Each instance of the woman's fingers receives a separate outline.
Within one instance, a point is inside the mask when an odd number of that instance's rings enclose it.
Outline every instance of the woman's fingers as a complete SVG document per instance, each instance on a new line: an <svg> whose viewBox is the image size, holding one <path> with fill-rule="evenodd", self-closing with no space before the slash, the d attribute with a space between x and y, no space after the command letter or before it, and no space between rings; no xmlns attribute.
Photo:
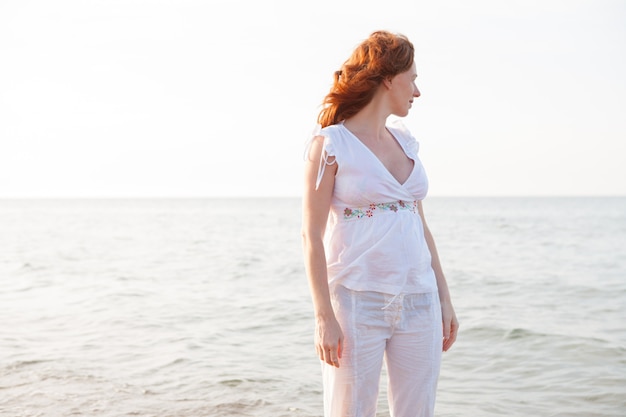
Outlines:
<svg viewBox="0 0 626 417"><path fill-rule="evenodd" d="M320 360L332 366L339 367L339 360L342 356L343 344L343 334L337 321L333 319L329 321L319 321L317 324L316 343L316 347Z"/></svg>
<svg viewBox="0 0 626 417"><path fill-rule="evenodd" d="M341 337L336 344L328 346L318 346L318 352L320 355L320 360L332 366L339 367L342 354L343 344L343 340Z"/></svg>
<svg viewBox="0 0 626 417"><path fill-rule="evenodd" d="M339 360L341 356L339 352L340 352L340 347L335 347L337 348L328 348L323 350L323 355L320 359L326 363L332 366L339 367Z"/></svg>
<svg viewBox="0 0 626 417"><path fill-rule="evenodd" d="M453 315L451 320L443 323L444 329L443 351L447 351L454 343L456 341L458 330L459 325L455 315Z"/></svg>

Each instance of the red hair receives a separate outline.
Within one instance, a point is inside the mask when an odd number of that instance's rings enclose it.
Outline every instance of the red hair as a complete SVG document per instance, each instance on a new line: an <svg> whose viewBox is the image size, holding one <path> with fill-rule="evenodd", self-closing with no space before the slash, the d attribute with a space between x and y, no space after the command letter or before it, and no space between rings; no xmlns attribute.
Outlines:
<svg viewBox="0 0 626 417"><path fill-rule="evenodd" d="M385 31L375 31L355 49L350 57L345 61L340 70L334 73L334 81L330 91L323 100L323 107L318 116L318 122L322 128L339 122L353 116L366 106L372 99L375 93L384 80L411 69L414 59L414 49L413 45L406 36Z"/></svg>

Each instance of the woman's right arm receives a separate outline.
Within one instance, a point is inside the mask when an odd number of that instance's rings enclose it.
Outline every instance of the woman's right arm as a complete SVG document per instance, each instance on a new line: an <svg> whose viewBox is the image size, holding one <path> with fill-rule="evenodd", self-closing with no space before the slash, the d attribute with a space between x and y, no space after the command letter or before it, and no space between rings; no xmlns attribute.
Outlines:
<svg viewBox="0 0 626 417"><path fill-rule="evenodd" d="M324 137L318 136L313 139L306 157L304 175L304 190L302 202L303 217L302 225L303 248L305 267L313 303L316 325L315 342L316 350L321 360L338 368L343 348L343 334L332 308L329 291L326 260L323 241L334 185L334 180L337 167L336 163L326 165L323 176L316 190L316 184L323 148Z"/></svg>

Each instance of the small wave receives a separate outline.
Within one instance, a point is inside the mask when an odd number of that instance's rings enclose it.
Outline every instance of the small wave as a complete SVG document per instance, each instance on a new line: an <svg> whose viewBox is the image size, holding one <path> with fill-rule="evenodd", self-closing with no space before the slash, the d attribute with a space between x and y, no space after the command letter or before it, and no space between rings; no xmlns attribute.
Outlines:
<svg viewBox="0 0 626 417"><path fill-rule="evenodd" d="M224 380L219 382L219 384L230 387L236 387L244 383L244 380L240 379L230 379L228 380Z"/></svg>
<svg viewBox="0 0 626 417"><path fill-rule="evenodd" d="M13 363L6 365L5 368L7 370L19 370L32 366L50 362L52 362L48 360L25 360L21 361L17 361Z"/></svg>
<svg viewBox="0 0 626 417"><path fill-rule="evenodd" d="M513 342L518 343L523 342L530 345L538 343L551 343L562 348L569 349L573 349L588 348L596 350L604 350L607 354L616 355L620 357L626 353L626 347L615 343L608 339L592 336L552 333L543 332L521 327L504 328L497 326L486 326L482 325L463 329L463 337L476 338L483 340Z"/></svg>
<svg viewBox="0 0 626 417"><path fill-rule="evenodd" d="M533 332L529 330L521 328L514 328L505 332L504 339L520 339L530 337L545 337L546 335L544 334Z"/></svg>
<svg viewBox="0 0 626 417"><path fill-rule="evenodd" d="M263 408L271 406L272 404L262 399L256 399L250 400L240 399L240 400L228 402L220 403L215 406L216 417L229 417L235 415L245 417L254 417L258 416L259 410Z"/></svg>

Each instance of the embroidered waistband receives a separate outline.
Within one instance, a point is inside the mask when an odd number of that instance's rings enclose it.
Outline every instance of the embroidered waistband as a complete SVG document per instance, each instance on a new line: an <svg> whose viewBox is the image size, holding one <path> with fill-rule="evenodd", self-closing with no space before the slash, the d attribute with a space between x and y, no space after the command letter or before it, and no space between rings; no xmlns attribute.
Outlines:
<svg viewBox="0 0 626 417"><path fill-rule="evenodd" d="M352 208L344 208L343 215L344 220L367 217L373 217L375 213L387 211L397 212L403 210L407 210L417 214L418 205L418 201L405 201L399 200L394 202L384 203L371 203L368 207Z"/></svg>

